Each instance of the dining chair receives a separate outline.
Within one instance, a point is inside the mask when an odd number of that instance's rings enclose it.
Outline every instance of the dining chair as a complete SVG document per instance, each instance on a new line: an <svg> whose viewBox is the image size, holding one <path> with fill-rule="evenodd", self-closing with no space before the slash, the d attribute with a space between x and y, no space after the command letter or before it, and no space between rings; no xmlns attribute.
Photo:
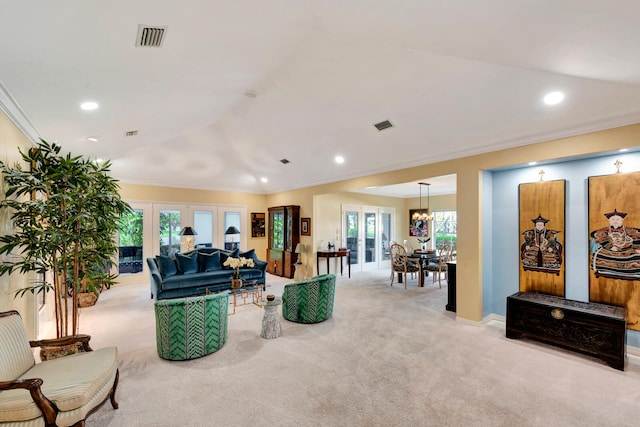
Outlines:
<svg viewBox="0 0 640 427"><path fill-rule="evenodd" d="M451 260L453 246L446 242L438 242L436 245L437 258L431 260L427 265L427 270L432 272L433 280L434 284L436 280L436 273L439 284L439 288L442 288L441 282L442 278L441 279L442 273L445 273L445 281L448 278L447 273L448 268L446 263Z"/></svg>
<svg viewBox="0 0 640 427"><path fill-rule="evenodd" d="M408 274L414 273L422 274L422 268L419 260L416 260L409 258L405 249L402 245L395 243L390 246L391 262L391 287L393 284L396 273L404 275L405 290L407 287Z"/></svg>
<svg viewBox="0 0 640 427"><path fill-rule="evenodd" d="M410 242L406 239L404 240L403 241L403 246L406 252L407 256L411 256L414 254L414 250ZM411 274L412 278L415 278L415 272L414 272Z"/></svg>

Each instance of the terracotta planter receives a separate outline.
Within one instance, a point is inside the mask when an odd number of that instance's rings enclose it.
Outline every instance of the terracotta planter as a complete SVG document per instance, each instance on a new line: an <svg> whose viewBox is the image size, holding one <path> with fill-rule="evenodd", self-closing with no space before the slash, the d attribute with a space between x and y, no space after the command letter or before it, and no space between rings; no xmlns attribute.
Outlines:
<svg viewBox="0 0 640 427"><path fill-rule="evenodd" d="M78 300L78 306L81 307L89 307L95 305L98 299L98 295L96 293L90 292L82 293L84 292L80 292L77 294Z"/></svg>

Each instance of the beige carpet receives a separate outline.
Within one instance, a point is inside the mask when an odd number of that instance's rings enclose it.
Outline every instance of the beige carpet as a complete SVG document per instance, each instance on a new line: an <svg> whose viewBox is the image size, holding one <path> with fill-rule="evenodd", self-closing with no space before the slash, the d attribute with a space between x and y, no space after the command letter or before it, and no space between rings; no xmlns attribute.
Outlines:
<svg viewBox="0 0 640 427"><path fill-rule="evenodd" d="M329 321L313 325L301 325L282 320L282 336L272 341L259 337L263 310L255 306L238 307L237 314L229 317L228 341L220 351L193 361L175 362L161 360L156 354L153 303L149 298L148 284L115 287L103 294L97 306L82 311L81 332L92 334L94 348L110 345L120 348L120 383L117 396L121 408L114 411L108 403L88 419L88 426L526 426L637 426L640 418L640 361L631 355L625 372L614 370L597 360L526 340L509 340L504 337L504 324L496 321L477 325L455 320L455 315L444 310L447 289L427 282L427 288L417 288L412 280L408 288L389 286L388 271L353 274L351 279L338 277L334 315ZM280 295L284 280L270 275L268 292Z"/></svg>

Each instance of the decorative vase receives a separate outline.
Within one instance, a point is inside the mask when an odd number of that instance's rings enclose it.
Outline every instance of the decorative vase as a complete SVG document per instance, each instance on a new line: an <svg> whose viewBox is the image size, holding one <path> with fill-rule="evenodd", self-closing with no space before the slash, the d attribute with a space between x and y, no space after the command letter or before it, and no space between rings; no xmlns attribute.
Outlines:
<svg viewBox="0 0 640 427"><path fill-rule="evenodd" d="M233 290L234 289L238 289L242 287L242 279L238 278L232 278L231 282Z"/></svg>

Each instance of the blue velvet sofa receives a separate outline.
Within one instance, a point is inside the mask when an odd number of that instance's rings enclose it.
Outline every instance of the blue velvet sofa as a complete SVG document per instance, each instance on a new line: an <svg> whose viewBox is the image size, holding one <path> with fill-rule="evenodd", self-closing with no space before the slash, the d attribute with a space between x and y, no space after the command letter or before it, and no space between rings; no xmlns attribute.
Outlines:
<svg viewBox="0 0 640 427"><path fill-rule="evenodd" d="M179 253L172 257L158 255L154 258L146 258L150 274L150 284L151 298L158 300L191 296L202 295L208 292L218 292L231 289L231 281L234 270L223 265L228 257L241 257L253 259L255 266L251 268L244 267L239 269L243 281L265 284L267 262L258 259L253 249L242 253L236 249L232 251L215 248L199 248L183 254Z"/></svg>

